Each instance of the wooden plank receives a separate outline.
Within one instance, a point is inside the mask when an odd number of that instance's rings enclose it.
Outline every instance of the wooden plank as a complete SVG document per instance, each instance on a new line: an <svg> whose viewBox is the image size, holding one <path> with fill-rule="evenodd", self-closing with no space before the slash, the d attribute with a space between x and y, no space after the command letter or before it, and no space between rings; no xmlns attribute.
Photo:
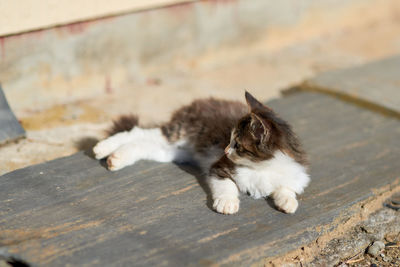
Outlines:
<svg viewBox="0 0 400 267"><path fill-rule="evenodd" d="M400 83L400 55L394 56L357 67L346 69L331 71L320 74L304 83L303 89L333 94L373 110L381 111L395 117L400 118L400 99L399 95Z"/></svg>
<svg viewBox="0 0 400 267"><path fill-rule="evenodd" d="M0 244L10 252L29 262L40 266L88 265L117 266L125 265L146 266L178 266L238 263L245 265L262 261L264 257L279 255L316 239L321 233L321 226L330 225L330 229L335 229L339 215L348 219L353 215L349 207L374 195L375 190L383 188L389 184L398 185L400 169L398 162L400 151L398 140L400 125L398 120L382 116L324 95L309 93L299 93L271 102L272 107L294 124L310 153L312 182L300 199L300 208L293 216L276 211L266 200L255 200L243 195L239 213L232 216L219 215L211 210L209 198L201 176L187 166L180 166L143 161L115 173L107 171L100 163L81 153L12 172L0 177Z"/></svg>
<svg viewBox="0 0 400 267"><path fill-rule="evenodd" d="M5 95L0 85L0 145L7 142L15 140L21 138L25 136L25 132L11 110L8 104Z"/></svg>

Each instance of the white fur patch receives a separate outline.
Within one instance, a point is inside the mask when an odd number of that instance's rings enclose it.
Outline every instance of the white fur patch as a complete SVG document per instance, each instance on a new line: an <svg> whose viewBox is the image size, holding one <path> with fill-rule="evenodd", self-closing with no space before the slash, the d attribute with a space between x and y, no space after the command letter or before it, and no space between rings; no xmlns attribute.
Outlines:
<svg viewBox="0 0 400 267"><path fill-rule="evenodd" d="M281 188L285 188L298 194L302 193L304 189L309 183L310 179L304 167L293 159L280 151L276 151L272 159L256 163L252 161L251 165L245 167L241 166L236 168L236 173L233 178L241 191L249 194L255 198L265 197L277 190Z"/></svg>
<svg viewBox="0 0 400 267"><path fill-rule="evenodd" d="M119 133L100 142L94 147L93 151L98 159L108 156L107 162L109 169L114 171L133 164L138 160L145 159L161 162L171 162L182 153L181 147L186 142L182 141L174 144L169 143L167 139L164 136L159 128L149 129L144 129L136 127L131 130L132 131Z"/></svg>

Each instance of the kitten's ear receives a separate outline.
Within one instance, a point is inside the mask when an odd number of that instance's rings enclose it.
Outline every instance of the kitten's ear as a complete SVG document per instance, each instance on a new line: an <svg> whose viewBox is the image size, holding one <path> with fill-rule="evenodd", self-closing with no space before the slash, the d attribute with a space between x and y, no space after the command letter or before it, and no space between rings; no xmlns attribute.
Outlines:
<svg viewBox="0 0 400 267"><path fill-rule="evenodd" d="M265 141L269 139L270 131L270 127L268 123L255 113L251 113L251 117L250 128L251 133L254 138L261 141L261 142Z"/></svg>
<svg viewBox="0 0 400 267"><path fill-rule="evenodd" d="M249 106L251 111L253 111L257 109L266 109L270 110L269 108L264 105L260 102L247 91L245 91L245 95L246 101L248 105Z"/></svg>

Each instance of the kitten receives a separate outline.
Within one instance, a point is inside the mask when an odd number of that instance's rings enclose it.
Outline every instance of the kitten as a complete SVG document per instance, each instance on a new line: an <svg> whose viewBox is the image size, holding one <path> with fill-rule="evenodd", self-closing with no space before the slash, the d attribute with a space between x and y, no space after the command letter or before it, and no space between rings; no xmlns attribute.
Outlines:
<svg viewBox="0 0 400 267"><path fill-rule="evenodd" d="M93 149L96 158L101 159L107 157L107 163L109 170L115 171L132 164L141 159L155 160L161 162L186 162L195 161L208 175L208 183L211 190L213 201L213 207L217 212L225 214L233 214L239 211L239 191L246 193L255 198L271 196L277 208L287 213L294 213L298 206L296 195L302 193L310 180L306 170L306 163L305 154L296 136L287 122L278 117L273 111L256 100L250 93L246 92L245 96L248 106L239 102L211 99L196 100L190 104L179 109L174 113L170 121L157 128L146 129L137 127L138 119L134 116L126 116L115 122L111 132L112 136L98 143Z"/></svg>

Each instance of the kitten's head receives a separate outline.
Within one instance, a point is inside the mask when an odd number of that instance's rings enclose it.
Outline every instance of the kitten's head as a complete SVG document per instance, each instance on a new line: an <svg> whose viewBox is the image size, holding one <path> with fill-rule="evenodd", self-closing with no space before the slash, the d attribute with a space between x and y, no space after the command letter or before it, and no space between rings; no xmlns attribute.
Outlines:
<svg viewBox="0 0 400 267"><path fill-rule="evenodd" d="M292 131L289 125L283 120L278 117L272 110L261 103L246 91L245 95L247 104L250 111L247 115L240 119L236 127L232 131L230 144L225 148L225 153L230 160L237 164L251 166L255 163L271 159L275 151L280 150L293 158L300 163L305 164L305 157L297 138Z"/></svg>

